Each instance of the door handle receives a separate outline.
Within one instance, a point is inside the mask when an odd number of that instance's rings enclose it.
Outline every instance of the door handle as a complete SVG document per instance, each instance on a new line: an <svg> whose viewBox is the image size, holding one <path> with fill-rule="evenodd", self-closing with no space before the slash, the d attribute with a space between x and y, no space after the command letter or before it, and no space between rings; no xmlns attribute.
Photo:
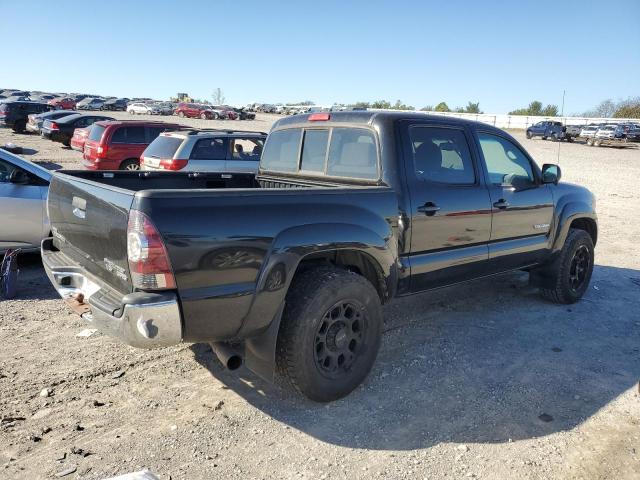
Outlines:
<svg viewBox="0 0 640 480"><path fill-rule="evenodd" d="M499 209L505 209L509 207L510 205L506 200L502 199L499 200L493 204L493 206Z"/></svg>
<svg viewBox="0 0 640 480"><path fill-rule="evenodd" d="M417 211L423 213L428 216L433 216L436 212L440 210L440 206L439 208L435 203L431 202L427 202L422 206L418 207Z"/></svg>

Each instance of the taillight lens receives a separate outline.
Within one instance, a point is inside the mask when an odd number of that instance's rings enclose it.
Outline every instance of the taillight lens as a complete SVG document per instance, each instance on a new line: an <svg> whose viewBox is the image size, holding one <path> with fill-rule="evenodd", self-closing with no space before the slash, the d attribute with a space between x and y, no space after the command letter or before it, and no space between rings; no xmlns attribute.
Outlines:
<svg viewBox="0 0 640 480"><path fill-rule="evenodd" d="M102 158L106 157L107 151L107 146L105 145L98 145L98 146L96 149L96 153L98 158Z"/></svg>
<svg viewBox="0 0 640 480"><path fill-rule="evenodd" d="M179 170L183 168L188 164L188 160L184 159L161 159L159 163L160 167L167 170L175 170L173 171Z"/></svg>
<svg viewBox="0 0 640 480"><path fill-rule="evenodd" d="M138 210L130 210L127 234L127 251L132 281L135 288L146 290L153 290L174 289L176 285L168 255L161 236L149 218Z"/></svg>
<svg viewBox="0 0 640 480"><path fill-rule="evenodd" d="M59 127L57 123L55 122L51 122L50 126L50 130L59 130Z"/></svg>

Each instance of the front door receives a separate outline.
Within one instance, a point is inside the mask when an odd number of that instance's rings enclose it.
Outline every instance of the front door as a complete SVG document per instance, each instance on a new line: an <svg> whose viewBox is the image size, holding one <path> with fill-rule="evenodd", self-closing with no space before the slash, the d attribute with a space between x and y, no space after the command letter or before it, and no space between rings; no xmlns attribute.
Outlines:
<svg viewBox="0 0 640 480"><path fill-rule="evenodd" d="M491 207L489 194L470 148L470 134L463 128L418 124L409 126L405 146L405 167L411 199L410 263L411 273L410 290L414 292L461 281L480 275L486 267L491 226Z"/></svg>
<svg viewBox="0 0 640 480"><path fill-rule="evenodd" d="M490 265L493 271L507 270L535 263L545 255L553 216L553 197L549 185L542 183L538 172L529 156L517 145L509 139L498 134L479 132L478 137L480 150L484 160L492 207L492 225L489 252Z"/></svg>

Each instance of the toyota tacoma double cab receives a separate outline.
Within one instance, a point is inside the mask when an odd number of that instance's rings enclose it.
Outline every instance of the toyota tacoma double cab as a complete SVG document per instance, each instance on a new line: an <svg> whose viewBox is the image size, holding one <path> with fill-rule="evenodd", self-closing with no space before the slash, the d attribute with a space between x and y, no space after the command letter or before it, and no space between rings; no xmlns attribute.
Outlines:
<svg viewBox="0 0 640 480"><path fill-rule="evenodd" d="M139 172L59 171L53 174L48 200L52 237L42 242L42 259L49 278L62 297L93 326L135 347L152 348L187 342L209 342L222 363L233 370L242 364L270 381L277 376L314 401L331 401L347 395L365 379L376 358L383 330L382 305L397 297L515 270L528 271L532 284L540 287L543 297L557 303L576 303L586 291L592 274L597 231L594 195L582 187L560 182L560 167L548 163L540 168L515 138L497 128L466 120L415 113L348 111L305 114L279 119L267 137L257 175L208 172Z"/></svg>
<svg viewBox="0 0 640 480"><path fill-rule="evenodd" d="M576 126L566 126L561 123L563 122L555 121L542 121L533 125L526 129L526 137L530 139L536 136L541 136L543 140L549 138L555 141L565 140L571 142L580 135L580 128Z"/></svg>

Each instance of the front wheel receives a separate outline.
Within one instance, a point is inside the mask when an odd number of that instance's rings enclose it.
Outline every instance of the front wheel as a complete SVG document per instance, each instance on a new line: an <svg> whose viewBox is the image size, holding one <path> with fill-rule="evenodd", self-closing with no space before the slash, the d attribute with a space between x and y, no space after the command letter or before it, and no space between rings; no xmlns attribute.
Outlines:
<svg viewBox="0 0 640 480"><path fill-rule="evenodd" d="M530 131L526 131L526 137L527 139L531 139L532 137L532 135Z"/></svg>
<svg viewBox="0 0 640 480"><path fill-rule="evenodd" d="M591 237L585 230L571 229L560 254L556 261L542 272L543 276L549 277L550 286L541 289L541 295L545 298L556 303L569 304L577 302L583 295L588 287L592 275L594 263L594 245Z"/></svg>
<svg viewBox="0 0 640 480"><path fill-rule="evenodd" d="M587 146L593 146L593 139L591 138L587 138L586 142Z"/></svg>
<svg viewBox="0 0 640 480"><path fill-rule="evenodd" d="M325 402L336 400L345 396L357 387L367 376L375 360L381 340L383 320L380 300L374 287L367 279L355 273L337 268L321 267L304 272L297 276L288 293L277 342L277 364L280 375L293 387L311 400Z"/></svg>

